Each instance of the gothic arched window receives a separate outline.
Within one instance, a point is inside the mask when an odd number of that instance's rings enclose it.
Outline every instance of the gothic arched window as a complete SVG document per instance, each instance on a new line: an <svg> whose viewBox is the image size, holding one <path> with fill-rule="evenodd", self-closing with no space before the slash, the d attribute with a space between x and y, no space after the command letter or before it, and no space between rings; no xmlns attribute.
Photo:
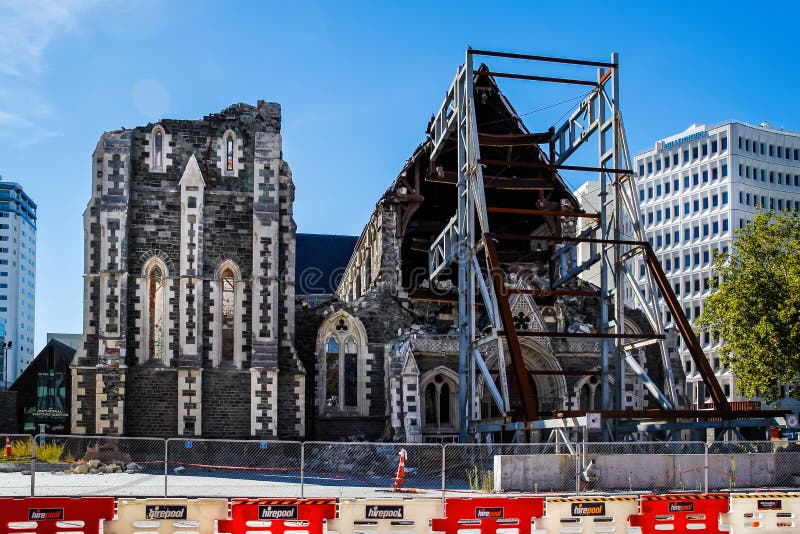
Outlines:
<svg viewBox="0 0 800 534"><path fill-rule="evenodd" d="M164 273L159 265L154 265L150 270L147 277L148 291L148 318L149 322L148 327L149 334L148 345L148 358L164 362L165 344L164 334L165 302Z"/></svg>
<svg viewBox="0 0 800 534"><path fill-rule="evenodd" d="M241 310L243 295L242 290L241 272L234 261L227 259L218 266L215 272L214 279L211 283L211 300L210 311L213 315L211 360L214 367L219 365L241 367L243 362L242 343L243 335L242 331Z"/></svg>
<svg viewBox="0 0 800 534"><path fill-rule="evenodd" d="M458 404L452 399L456 392L452 378L438 371L424 386L423 397L424 408L423 415L423 426L425 431L452 431L455 427L456 415L453 408Z"/></svg>
<svg viewBox="0 0 800 534"><path fill-rule="evenodd" d="M362 326L356 319L344 314L339 314L328 320L321 328L318 343L319 362L317 374L318 378L317 394L320 411L329 413L343 412L353 414L366 415L368 409L366 381L366 336Z"/></svg>
<svg viewBox="0 0 800 534"><path fill-rule="evenodd" d="M235 291L235 276L231 267L226 267L221 276L222 310L222 342L221 359L224 361L233 361L234 357L234 335Z"/></svg>
<svg viewBox="0 0 800 534"><path fill-rule="evenodd" d="M234 171L234 139L232 134L228 134L226 137L226 165L225 169L228 171Z"/></svg>
<svg viewBox="0 0 800 534"><path fill-rule="evenodd" d="M154 142L153 167L159 168L163 167L163 132L159 129L155 131Z"/></svg>

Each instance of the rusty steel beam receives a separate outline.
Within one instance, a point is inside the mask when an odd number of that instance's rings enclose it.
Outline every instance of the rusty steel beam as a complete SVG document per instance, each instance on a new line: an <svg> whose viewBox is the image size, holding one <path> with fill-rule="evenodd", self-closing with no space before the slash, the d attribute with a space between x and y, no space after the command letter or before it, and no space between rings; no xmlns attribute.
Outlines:
<svg viewBox="0 0 800 534"><path fill-rule="evenodd" d="M600 370L528 370L527 372L529 376L541 375L550 376L556 376L560 375L569 376L600 376L601 372ZM492 375L498 374L498 370L489 370Z"/></svg>
<svg viewBox="0 0 800 534"><path fill-rule="evenodd" d="M617 245L621 245L642 246L649 243L645 241L617 240L611 239L587 238L559 236L551 236L516 234L506 234L502 233L498 234L490 233L487 237L500 240L533 241L571 242L584 243L591 243Z"/></svg>
<svg viewBox="0 0 800 534"><path fill-rule="evenodd" d="M708 389L717 411L722 414L728 414L731 410L730 405L705 355L697 337L675 295L671 285L660 265L658 259L649 244L645 241L642 245L645 261L654 281L675 321L676 325L703 380Z"/></svg>
<svg viewBox="0 0 800 534"><path fill-rule="evenodd" d="M524 331L520 330L515 332L518 336L533 337L552 337L575 338L600 339L664 339L665 335L655 334L603 333L596 332L592 333L572 332L531 331ZM504 333L501 331L499 334Z"/></svg>
<svg viewBox="0 0 800 534"><path fill-rule="evenodd" d="M569 170L591 172L606 172L612 174L629 174L632 172L628 169L597 167L569 165L558 165L542 162L523 162L508 160L480 159L478 163L484 165L489 165L525 168L534 168L556 170Z"/></svg>
<svg viewBox="0 0 800 534"><path fill-rule="evenodd" d="M595 219L599 218L599 214L595 213L588 213L572 211L549 210L541 209L504 208L500 207L487 207L487 212L492 213L504 213L526 215L554 216L571 217L593 218Z"/></svg>
<svg viewBox="0 0 800 534"><path fill-rule="evenodd" d="M534 402L533 395L527 375L519 339L516 330L510 305L503 291L505 287L504 273L499 264L496 248L492 240L484 238L484 244L493 288L496 296L497 306L503 326L512 364L522 400L526 421L536 420L538 416L538 408Z"/></svg>
<svg viewBox="0 0 800 534"><path fill-rule="evenodd" d="M560 63L576 65L590 66L612 68L616 68L619 64L613 63L574 59L543 56L523 54L501 52L482 50L468 50L468 54L486 56L528 60L535 61Z"/></svg>
<svg viewBox="0 0 800 534"><path fill-rule="evenodd" d="M757 419L784 416L790 410L729 410L724 416L716 410L665 410L653 409L651 410L617 410L595 411L554 411L552 415L555 418L571 418L584 416L588 413L599 413L601 417L615 419Z"/></svg>
<svg viewBox="0 0 800 534"><path fill-rule="evenodd" d="M568 296L591 297L599 297L600 295L599 291L577 290L564 290L542 289L521 289L508 287L505 291L510 294L524 294L536 296Z"/></svg>
<svg viewBox="0 0 800 534"><path fill-rule="evenodd" d="M595 87L599 84L595 81L583 80L563 78L549 77L508 73L489 71L480 71L479 74L494 77L517 79L533 81L538 81L579 85L583 85Z"/></svg>

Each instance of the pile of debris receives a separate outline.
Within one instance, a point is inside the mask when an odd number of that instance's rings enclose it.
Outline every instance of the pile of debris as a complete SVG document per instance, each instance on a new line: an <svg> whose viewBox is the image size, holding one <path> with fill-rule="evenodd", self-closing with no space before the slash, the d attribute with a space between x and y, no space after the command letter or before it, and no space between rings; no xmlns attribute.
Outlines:
<svg viewBox="0 0 800 534"><path fill-rule="evenodd" d="M131 462L126 464L117 462L107 463L102 463L97 459L93 459L85 462L80 462L74 467L66 470L61 473L66 474L107 474L120 473L135 474L142 471L142 467L135 463Z"/></svg>

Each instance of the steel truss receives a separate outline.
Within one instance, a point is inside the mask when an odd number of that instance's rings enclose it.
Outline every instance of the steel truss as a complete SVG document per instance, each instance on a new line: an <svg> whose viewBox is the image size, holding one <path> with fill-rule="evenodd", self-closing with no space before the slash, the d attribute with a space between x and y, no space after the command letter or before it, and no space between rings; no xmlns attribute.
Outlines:
<svg viewBox="0 0 800 534"><path fill-rule="evenodd" d="M600 339L601 363L601 411L613 420L622 416L626 364L658 401L661 410L649 415L642 411L633 416L648 418L714 417L733 418L730 406L640 226L637 196L620 108L618 54L612 53L610 62L589 61L467 49L465 59L430 126L432 169L448 140L457 140L457 212L429 248L429 271L432 281L453 264L458 268L459 405L460 441L480 440L482 433L510 429L520 431L574 426L583 413L573 412L562 414L572 422L550 425L541 420L530 388L519 341L519 336L587 337ZM581 84L593 88L561 125L542 133L521 135L509 140L479 132L476 115L473 58L480 55L588 67L597 75L591 80L568 79L481 70L482 75L551 83ZM507 296L515 290L506 287L505 275L500 266L495 243L505 239L544 240L557 244L550 261L562 267L546 292L600 297L599 332L586 334L559 332L523 332L516 329ZM558 169L597 173L600 183L600 210L597 214L487 206L484 187L483 167L499 162L481 159L481 146L518 146L522 143L545 145L548 153L541 162L528 162L515 165L548 169L554 178ZM714 409L677 412L678 398L658 300L661 293L714 401ZM561 217L586 217L597 221L589 230L575 237L492 234L488 218L489 213L499 212ZM635 335L625 332L624 288L630 286L655 335ZM649 343L658 343L666 378L663 389L651 380L632 352ZM600 267L600 292L559 290L562 285L599 261ZM488 389L501 417L476 421L479 376ZM597 142L597 166L569 165L570 157L589 142ZM511 421L508 374L512 374L523 401L524 421ZM643 257L646 267L646 293L640 289L627 263L637 255ZM493 344L497 353L498 388L482 353L482 347ZM577 245L582 242L596 243L599 251L580 266L577 261ZM623 240L621 223L626 219L633 226L633 240ZM488 318L491 327L478 330L479 306ZM503 352L507 346L512 370L507 370ZM611 377L611 361L616 375Z"/></svg>

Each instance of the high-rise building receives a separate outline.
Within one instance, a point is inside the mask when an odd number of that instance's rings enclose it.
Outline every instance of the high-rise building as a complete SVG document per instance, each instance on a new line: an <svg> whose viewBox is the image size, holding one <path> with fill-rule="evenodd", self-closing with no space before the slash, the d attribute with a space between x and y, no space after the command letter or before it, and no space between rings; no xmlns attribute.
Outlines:
<svg viewBox="0 0 800 534"><path fill-rule="evenodd" d="M705 299L709 294L709 281L715 276L712 269L715 252L727 252L734 238L734 230L752 221L757 209L771 210L800 209L800 133L777 129L764 122L757 127L732 120L716 126L694 125L682 132L656 142L655 147L634 156L641 224L691 324L702 314ZM732 400L742 400L737 392L735 377L721 362L718 352L719 342L708 333L699 333L700 342L727 396ZM687 379L687 395L692 402L702 404L707 401L700 376L686 348L681 346L680 353ZM661 312L666 326L674 326L674 321L662 300ZM636 275L644 277L644 264L639 260Z"/></svg>
<svg viewBox="0 0 800 534"><path fill-rule="evenodd" d="M0 354L4 359L2 369L4 382L10 384L34 358L33 344L34 338L36 247L36 222L37 206L17 183L0 180L0 318L5 319L5 334L4 345L10 343L10 347L5 346Z"/></svg>

